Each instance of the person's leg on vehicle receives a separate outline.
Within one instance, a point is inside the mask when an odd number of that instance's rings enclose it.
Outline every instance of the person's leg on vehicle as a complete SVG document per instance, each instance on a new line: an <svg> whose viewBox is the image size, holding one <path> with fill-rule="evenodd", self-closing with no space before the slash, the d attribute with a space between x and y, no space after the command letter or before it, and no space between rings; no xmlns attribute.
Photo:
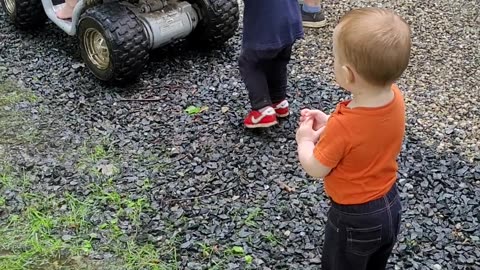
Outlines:
<svg viewBox="0 0 480 270"><path fill-rule="evenodd" d="M325 26L326 22L326 20L322 10L321 4L321 0L304 0L302 5L301 3L302 19L303 25L304 27L319 28Z"/></svg>
<svg viewBox="0 0 480 270"><path fill-rule="evenodd" d="M69 19L72 17L74 8L77 3L77 0L65 0L65 3L61 9L56 12L57 17L61 19Z"/></svg>

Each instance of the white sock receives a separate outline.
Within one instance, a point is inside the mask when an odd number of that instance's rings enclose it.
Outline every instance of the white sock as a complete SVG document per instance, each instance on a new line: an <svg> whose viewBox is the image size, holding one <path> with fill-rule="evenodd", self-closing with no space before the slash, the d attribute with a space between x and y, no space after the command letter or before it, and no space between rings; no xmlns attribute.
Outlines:
<svg viewBox="0 0 480 270"><path fill-rule="evenodd" d="M273 109L271 106L267 106L258 110L259 112L263 113L267 110L270 109L274 110Z"/></svg>

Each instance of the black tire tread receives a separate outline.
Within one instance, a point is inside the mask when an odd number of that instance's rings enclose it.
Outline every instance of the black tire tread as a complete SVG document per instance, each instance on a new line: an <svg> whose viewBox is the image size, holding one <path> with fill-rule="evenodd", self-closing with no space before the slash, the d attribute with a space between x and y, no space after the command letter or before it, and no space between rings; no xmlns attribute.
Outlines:
<svg viewBox="0 0 480 270"><path fill-rule="evenodd" d="M1 0L5 11L10 17L14 25L18 28L24 30L29 30L36 29L44 25L47 18L42 5L41 0L15 0L15 9L14 14L9 14L5 6L4 0Z"/></svg>
<svg viewBox="0 0 480 270"><path fill-rule="evenodd" d="M192 34L192 39L195 41L201 43L198 45L219 46L223 44L228 40L235 35L239 25L239 6L237 0L196 0L195 2L202 9L203 17L199 24ZM205 8L205 5L198 2L206 1L209 3Z"/></svg>
<svg viewBox="0 0 480 270"><path fill-rule="evenodd" d="M108 3L88 9L82 16L80 20L80 24L83 19L87 18L91 18L101 24L111 45L111 52L114 71L112 78L107 79L110 81L121 82L137 77L141 72L149 57L147 39L142 25L137 19L134 13L124 6L117 3Z"/></svg>

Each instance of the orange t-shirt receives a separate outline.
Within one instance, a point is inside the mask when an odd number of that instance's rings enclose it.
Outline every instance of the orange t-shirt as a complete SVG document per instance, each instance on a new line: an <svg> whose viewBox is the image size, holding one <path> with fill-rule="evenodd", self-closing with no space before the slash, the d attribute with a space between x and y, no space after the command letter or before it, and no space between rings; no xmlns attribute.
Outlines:
<svg viewBox="0 0 480 270"><path fill-rule="evenodd" d="M314 156L321 164L334 169L324 178L324 185L327 195L331 197L333 201L339 204L358 204L372 201L385 195L396 181L398 166L396 160L400 152L405 130L405 106L402 94L396 85L391 85L395 96L390 103L384 106L375 108L357 107L352 109L347 107L349 101L339 103L327 122L325 129L314 149Z"/></svg>

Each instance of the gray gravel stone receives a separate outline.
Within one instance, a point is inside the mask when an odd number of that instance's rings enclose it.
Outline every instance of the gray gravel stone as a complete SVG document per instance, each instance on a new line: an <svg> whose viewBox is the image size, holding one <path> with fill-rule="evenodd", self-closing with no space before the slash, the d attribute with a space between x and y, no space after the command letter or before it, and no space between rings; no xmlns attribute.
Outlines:
<svg viewBox="0 0 480 270"><path fill-rule="evenodd" d="M241 31L222 49L206 52L188 49L181 43L155 51L139 81L121 88L105 85L97 81L80 61L76 42L50 24L35 33L21 33L8 23L4 11L0 13L0 79L19 81L41 98L38 108L20 107L31 112L40 130L48 130L48 142L13 159L36 176L29 191L57 194L67 191L77 196L88 196L88 185L102 183L99 178L88 173L94 167L81 170L78 165L86 155L84 143L98 144L107 137L115 157L106 159L118 170L106 171L113 180L113 188L125 198L147 198L153 211L143 213L139 227L119 222L119 226L130 236L140 234L139 241L160 245L175 234L180 269L201 269L214 266L201 258L197 243L220 246L219 255L233 246L242 246L255 259L250 269L318 269L328 206L322 183L308 179L297 163L295 139L299 109L313 106L328 111L349 95L337 87L333 78L331 42L332 30L339 17L351 8L376 5L394 9L411 24L413 32L412 62L399 84L404 93L407 107L407 131L399 161L399 183L403 207L401 234L390 261L394 269L478 269L480 253L478 242L480 215L480 107L474 105L480 103L478 47L479 33L478 22L479 7L475 0L457 1L365 1L324 1L328 25L318 30L307 29L305 39L296 43L290 67L289 96L293 116L271 129L257 132L243 129L242 120L248 109L247 95L237 69ZM96 227L113 220L118 208L106 203L99 206L100 211L86 218ZM15 186L1 194L10 213L20 212L25 204ZM241 258L229 257L224 269L243 269L245 265ZM210 107L198 116L189 116L183 110L190 105ZM109 242L104 234L98 232L94 235L78 236L94 242ZM159 98L160 102L120 102L124 98ZM295 192L287 193L278 187L276 179L296 188ZM267 240L264 233L274 233L278 245ZM255 218L250 215L256 206L262 211ZM71 239L65 231L59 237ZM0 221L5 220L7 214L0 214Z"/></svg>

